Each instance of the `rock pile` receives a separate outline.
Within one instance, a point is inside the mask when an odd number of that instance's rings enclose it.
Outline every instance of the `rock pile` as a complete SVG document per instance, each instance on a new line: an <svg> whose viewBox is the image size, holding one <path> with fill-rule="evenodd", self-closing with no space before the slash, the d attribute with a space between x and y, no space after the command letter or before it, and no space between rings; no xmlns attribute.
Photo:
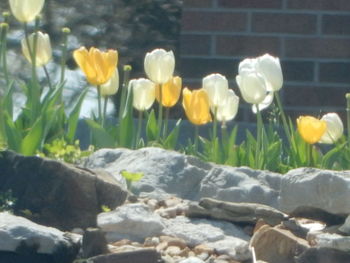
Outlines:
<svg viewBox="0 0 350 263"><path fill-rule="evenodd" d="M93 213L96 218L95 224L71 224L70 233L47 227L56 224L55 219L51 223L46 217L45 226L37 225L29 220L0 212L0 262L17 262L15 256L22 257L29 255L38 262L88 262L100 263L105 262L127 263L131 262L202 263L253 263L252 252L253 247L258 263L341 263L350 262L350 213L346 200L350 191L350 171L335 172L306 168L293 170L284 175L263 171L257 171L245 167L235 168L201 162L196 158L156 148L144 148L136 151L124 149L102 149L93 154L83 162L84 168L77 168L36 157L24 157L5 151L0 158L0 182L8 182L13 174L17 179L21 175L30 174L30 187L36 187L38 196L32 193L31 198L38 201L42 188L55 189L58 183L46 184L35 184L31 181L44 181L44 172L51 179L50 171L43 168L48 163L56 169L61 165L66 177L71 172L71 177L83 182L94 173L108 174L113 180L113 189L119 193L127 192L124 180L120 175L121 170L144 173L144 177L138 182L133 183L127 198L110 206L103 202L105 210ZM44 166L28 173L20 169L22 163L37 162ZM70 202L75 204L74 199L86 199L83 190L79 190L74 197L69 195ZM51 171L62 185L69 185L71 181L63 179L59 172ZM59 202L60 198L48 198L53 212L56 208L55 201ZM16 186L24 191L13 192L19 199L29 188ZM45 213L37 213L35 219L40 222ZM104 195L103 191L96 191L97 201ZM60 195L64 196L67 186L62 186ZM66 217L70 217L68 206ZM108 195L108 200L113 199L112 195ZM18 222L16 227L10 222ZM35 180L32 174L38 174ZM20 186L24 181L18 180ZM77 174L77 170L85 171ZM3 186L0 190L6 190Z"/></svg>

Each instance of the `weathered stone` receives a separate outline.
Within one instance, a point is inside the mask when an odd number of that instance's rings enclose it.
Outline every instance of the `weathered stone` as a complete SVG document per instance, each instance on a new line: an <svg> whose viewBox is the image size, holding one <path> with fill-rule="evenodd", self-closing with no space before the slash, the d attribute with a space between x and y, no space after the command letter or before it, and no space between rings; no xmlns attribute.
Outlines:
<svg viewBox="0 0 350 263"><path fill-rule="evenodd" d="M255 232L250 242L250 246L254 247L257 259L266 261L270 263L295 263L294 257L300 255L304 251L309 248L309 246L306 240L297 237L293 235L290 231L278 228L279 227L272 227L265 225Z"/></svg>
<svg viewBox="0 0 350 263"><path fill-rule="evenodd" d="M311 168L300 168L298 169L292 170L283 176L281 182L281 189L279 202L281 211L288 213L290 213L300 207L309 207L321 209L333 214L350 214L350 190L350 171L338 171L322 170Z"/></svg>
<svg viewBox="0 0 350 263"><path fill-rule="evenodd" d="M203 260L197 257L190 257L186 259L179 262L180 263L205 263Z"/></svg>
<svg viewBox="0 0 350 263"><path fill-rule="evenodd" d="M305 251L301 254L295 259L295 263L349 263L350 261L350 253L338 250L337 250L324 247L320 248L310 248Z"/></svg>
<svg viewBox="0 0 350 263"><path fill-rule="evenodd" d="M324 233L320 232L313 232L308 234L307 239L311 245L318 247L325 247L329 248L343 251L348 252L350 253L350 237L346 236L342 236L337 234Z"/></svg>
<svg viewBox="0 0 350 263"><path fill-rule="evenodd" d="M253 203L238 203L221 201L209 198L202 198L198 204L191 203L187 212L186 215L190 217L208 217L230 221L230 222L255 224L259 219L263 219L267 223L273 226L278 224L282 221L288 218L285 214L273 208L266 205L259 204Z"/></svg>
<svg viewBox="0 0 350 263"><path fill-rule="evenodd" d="M0 216L0 262L21 262L70 263L76 256L79 250L81 237L74 234L64 233L57 229L36 224L22 217L15 216L4 211Z"/></svg>
<svg viewBox="0 0 350 263"><path fill-rule="evenodd" d="M102 168L108 171L114 175L118 175L121 170L127 170L131 172L143 172L144 176L140 181L133 183L131 191L142 196L147 196L159 199L164 199L164 196L175 195L181 198L191 200L198 200L204 197L209 197L225 201L240 202L249 202L266 204L276 208L278 203L277 201L280 188L281 174L264 171L258 171L244 167L237 168L228 166L217 165L203 162L196 158L191 156L187 156L177 152L156 148L144 148L135 150L120 149L102 149L97 151L87 158L84 165L88 168Z"/></svg>
<svg viewBox="0 0 350 263"><path fill-rule="evenodd" d="M161 217L150 210L148 206L140 203L136 203L134 204L129 204L119 207L112 211L99 214L97 219L98 225L106 234L106 239L110 242L116 241L122 239L128 239L134 241L140 242L144 242L145 238L152 236L157 236L161 234L164 227Z"/></svg>
<svg viewBox="0 0 350 263"><path fill-rule="evenodd" d="M26 157L10 151L3 151L0 156L0 191L6 191L10 188L14 196L17 200L15 204L15 211L25 210L30 211L30 219L38 223L51 226L56 227L62 230L69 230L78 227L84 228L92 226L96 226L96 216L101 210L102 205L114 208L124 203L127 196L127 191L123 190L113 177L106 173L95 173L86 169L82 169L60 162L34 156Z"/></svg>
<svg viewBox="0 0 350 263"><path fill-rule="evenodd" d="M350 216L347 216L346 220L345 220L344 224L343 224L339 227L339 231L342 231L340 232L345 233L349 235L350 233Z"/></svg>
<svg viewBox="0 0 350 263"><path fill-rule="evenodd" d="M83 258L87 258L99 255L108 253L107 242L106 238L105 237L105 233L100 230L101 229L95 228L88 228L84 233L82 241L82 252Z"/></svg>
<svg viewBox="0 0 350 263"><path fill-rule="evenodd" d="M90 258L88 260L89 263L116 263L114 262L123 263L132 263L136 262L149 263L153 263L162 262L160 254L155 250L153 249L137 249L139 250L125 252L117 253L102 255Z"/></svg>
<svg viewBox="0 0 350 263"><path fill-rule="evenodd" d="M308 206L300 206L293 211L289 213L290 217L302 218L306 218L314 220L321 221L327 224L328 225L337 225L341 224L345 221L346 215L338 214L333 214L326 211L322 209Z"/></svg>

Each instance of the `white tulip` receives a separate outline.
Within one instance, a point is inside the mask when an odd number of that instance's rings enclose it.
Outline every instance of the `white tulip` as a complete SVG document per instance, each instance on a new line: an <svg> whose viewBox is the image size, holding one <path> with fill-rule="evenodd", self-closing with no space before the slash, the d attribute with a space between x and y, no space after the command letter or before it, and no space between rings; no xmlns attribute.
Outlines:
<svg viewBox="0 0 350 263"><path fill-rule="evenodd" d="M337 113L329 113L324 115L321 119L321 120L326 121L326 125L327 125L326 131L319 141L319 143L329 144L333 144L334 143L343 135L344 129L342 121Z"/></svg>
<svg viewBox="0 0 350 263"><path fill-rule="evenodd" d="M102 96L110 96L116 94L119 88L119 73L117 67L115 71L111 78L107 83L100 85L100 91Z"/></svg>
<svg viewBox="0 0 350 263"><path fill-rule="evenodd" d="M226 122L231 120L237 115L239 103L239 97L235 94L233 90L229 89L228 88L226 95L226 99L217 107L216 114L216 119L221 122Z"/></svg>
<svg viewBox="0 0 350 263"><path fill-rule="evenodd" d="M268 91L277 91L281 89L283 84L283 76L279 58L278 57L274 57L268 54L263 55L257 58L256 69L258 73L259 73L265 78L266 82L266 86Z"/></svg>
<svg viewBox="0 0 350 263"><path fill-rule="evenodd" d="M51 46L50 39L49 35L38 31L37 33L37 37L35 59L36 66L41 66L45 65L51 60L52 56L52 51ZM27 44L27 40L25 38L21 40L22 52L26 58L31 64L31 57L29 49ZM35 33L32 33L28 38L28 42L31 50L33 51L34 45Z"/></svg>
<svg viewBox="0 0 350 263"><path fill-rule="evenodd" d="M268 92L264 99L261 103L257 104L258 105L254 104L252 106L252 110L255 115L257 113L257 109L259 109L259 111L261 111L269 107L273 101L274 95L274 93L272 92Z"/></svg>
<svg viewBox="0 0 350 263"><path fill-rule="evenodd" d="M149 109L153 104L155 100L155 90L156 86L155 83L147 79L143 78L138 78L140 79L135 79L130 81L129 85L133 90L133 107L138 110L140 111L144 111Z"/></svg>
<svg viewBox="0 0 350 263"><path fill-rule="evenodd" d="M258 60L255 58L247 58L245 59L239 63L238 74L241 75L250 72L255 72L257 68L257 66Z"/></svg>
<svg viewBox="0 0 350 263"><path fill-rule="evenodd" d="M208 93L210 107L215 109L215 108L219 107L220 103L221 105L226 98L226 97L228 89L228 81L225 76L224 76L220 74L211 74L202 79L202 86L205 91L206 89L207 95Z"/></svg>
<svg viewBox="0 0 350 263"><path fill-rule="evenodd" d="M236 82L240 90L242 96L245 101L252 104L259 104L264 101L264 100L267 95L266 85L264 79L261 75L256 72L252 71L253 72L245 71L240 75L236 75Z"/></svg>
<svg viewBox="0 0 350 263"><path fill-rule="evenodd" d="M41 11L44 5L45 0L9 0L9 2L12 13L15 17L15 18L21 22L26 22L24 23L30 22L35 19L35 18Z"/></svg>
<svg viewBox="0 0 350 263"><path fill-rule="evenodd" d="M175 60L174 55L172 51L168 51L168 52L163 49L156 49L151 52L147 53L144 60L144 68L148 78L157 84L163 84L170 80L173 75L175 66Z"/></svg>

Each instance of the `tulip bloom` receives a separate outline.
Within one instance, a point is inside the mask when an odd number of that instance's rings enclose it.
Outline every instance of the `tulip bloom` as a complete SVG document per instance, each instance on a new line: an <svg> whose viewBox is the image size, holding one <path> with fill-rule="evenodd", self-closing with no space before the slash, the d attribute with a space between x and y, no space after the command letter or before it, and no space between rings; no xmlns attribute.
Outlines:
<svg viewBox="0 0 350 263"><path fill-rule="evenodd" d="M329 113L324 115L321 119L322 120L326 122L327 126L327 127L326 131L318 142L321 143L328 144L332 144L336 142L343 134L344 129L342 120L340 118L338 114L334 113Z"/></svg>
<svg viewBox="0 0 350 263"><path fill-rule="evenodd" d="M283 84L283 76L279 58L278 57L274 57L268 54L263 55L257 58L256 69L256 71L262 75L265 78L267 90L270 91L277 91L281 89Z"/></svg>
<svg viewBox="0 0 350 263"><path fill-rule="evenodd" d="M233 90L229 89L226 94L226 98L223 102L223 103L218 106L216 113L216 119L221 122L226 122L232 120L236 115L238 111L239 101L239 97L235 94Z"/></svg>
<svg viewBox="0 0 350 263"><path fill-rule="evenodd" d="M88 81L90 83L93 85L100 85L104 84L111 78L115 71L117 65L118 59L118 54L116 50L108 50L107 52L103 52L96 48L91 47L89 51L84 47L81 47L73 52L73 56L76 62L85 74Z"/></svg>
<svg viewBox="0 0 350 263"><path fill-rule="evenodd" d="M23 22L25 23L30 22L35 19L35 18L41 11L44 5L45 0L9 0L9 2L12 13L18 21Z"/></svg>
<svg viewBox="0 0 350 263"><path fill-rule="evenodd" d="M184 88L183 93L183 104L182 104L185 111L187 117L193 124L198 125L202 125L206 124L212 120L210 113L209 100L207 92L203 89L202 89L191 91L187 88Z"/></svg>
<svg viewBox="0 0 350 263"><path fill-rule="evenodd" d="M137 79L135 79L130 81L129 85L133 90L133 107L139 111L144 111L149 109L153 104L155 100L155 83L147 79L141 78Z"/></svg>
<svg viewBox="0 0 350 263"><path fill-rule="evenodd" d="M148 78L157 84L163 84L169 81L173 75L175 66L175 60L173 52L171 51L168 52L163 49L156 49L151 52L147 53L144 60L144 68Z"/></svg>
<svg viewBox="0 0 350 263"><path fill-rule="evenodd" d="M228 89L228 82L225 76L224 76L220 74L213 74L206 76L202 81L202 85L203 89L207 92L209 99L210 106L215 110L226 98L227 93Z"/></svg>
<svg viewBox="0 0 350 263"><path fill-rule="evenodd" d="M252 104L258 104L263 102L267 94L266 86L264 78L258 73L254 71L243 71L238 75L236 77L236 82L238 86L242 96L245 101Z"/></svg>
<svg viewBox="0 0 350 263"><path fill-rule="evenodd" d="M117 68L115 71L115 72L107 83L101 85L100 88L101 95L105 97L108 96L110 96L116 94L119 88L119 73Z"/></svg>
<svg viewBox="0 0 350 263"><path fill-rule="evenodd" d="M327 125L326 121L322 120L320 120L311 116L300 116L297 120L297 128L299 133L303 139L305 141L310 144L314 144L314 143L318 142L325 133L327 129Z"/></svg>
<svg viewBox="0 0 350 263"><path fill-rule="evenodd" d="M159 103L160 99L160 89L162 89L162 105L165 107L172 107L176 104L179 99L181 93L182 85L182 79L178 76L171 78L169 81L162 85L157 85L156 88L156 98Z"/></svg>
<svg viewBox="0 0 350 263"><path fill-rule="evenodd" d="M35 65L38 66L43 66L47 64L51 59L52 57L52 51L50 42L50 38L48 34L43 33L39 31L35 34L37 34L37 45L35 51ZM25 38L21 40L22 53L29 62L32 63L31 54L32 53L29 53L34 51L34 47L35 33L33 33L28 37L29 48L28 49L27 41Z"/></svg>

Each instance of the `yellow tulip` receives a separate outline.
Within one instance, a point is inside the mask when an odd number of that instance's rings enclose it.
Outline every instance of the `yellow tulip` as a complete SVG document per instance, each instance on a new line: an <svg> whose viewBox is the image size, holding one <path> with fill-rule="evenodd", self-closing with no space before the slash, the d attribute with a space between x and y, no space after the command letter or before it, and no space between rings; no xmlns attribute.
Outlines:
<svg viewBox="0 0 350 263"><path fill-rule="evenodd" d="M212 120L210 113L209 100L207 93L204 89L202 89L191 91L187 88L184 88L183 93L183 104L182 104L185 111L187 117L193 124L198 125L202 125L206 124Z"/></svg>
<svg viewBox="0 0 350 263"><path fill-rule="evenodd" d="M297 120L297 125L298 131L301 136L303 140L310 144L313 144L319 141L323 135L326 131L327 127L326 121L322 120L320 120L311 116L300 116Z"/></svg>
<svg viewBox="0 0 350 263"><path fill-rule="evenodd" d="M175 105L179 99L182 87L182 81L181 77L177 76L172 78L167 82L162 85L157 85L156 88L156 98L159 103L160 99L160 86L162 89L162 105L165 107L171 107Z"/></svg>
<svg viewBox="0 0 350 263"><path fill-rule="evenodd" d="M91 47L89 51L84 47L81 47L73 52L73 56L76 62L85 74L88 82L94 85L100 85L104 84L110 80L114 73L117 65L118 59L118 54L116 50L110 50L103 52L96 48Z"/></svg>

